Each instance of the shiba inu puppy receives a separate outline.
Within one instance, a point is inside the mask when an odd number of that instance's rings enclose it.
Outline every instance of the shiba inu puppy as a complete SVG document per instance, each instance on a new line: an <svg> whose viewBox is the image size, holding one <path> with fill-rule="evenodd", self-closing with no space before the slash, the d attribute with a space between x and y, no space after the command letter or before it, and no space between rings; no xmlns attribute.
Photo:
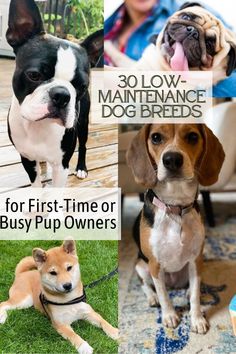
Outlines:
<svg viewBox="0 0 236 354"><path fill-rule="evenodd" d="M9 299L0 304L0 323L2 324L7 320L7 310L28 308L33 306L44 314L48 316L57 332L72 343L80 354L92 354L93 348L77 334L72 330L71 323L80 319L86 320L96 326L101 327L108 336L114 339L118 339L118 329L115 328L106 321L86 303L86 298L81 279L80 268L76 251L75 241L71 240L65 240L61 246L50 249L48 251L38 248L33 249L32 257L26 257L21 260L17 266L15 272L15 280L9 292Z"/></svg>

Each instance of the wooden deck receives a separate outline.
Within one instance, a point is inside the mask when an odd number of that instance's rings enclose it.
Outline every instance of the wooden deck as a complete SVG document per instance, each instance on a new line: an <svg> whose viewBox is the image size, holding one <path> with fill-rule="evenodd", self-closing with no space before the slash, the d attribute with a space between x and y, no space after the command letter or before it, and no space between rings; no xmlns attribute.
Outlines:
<svg viewBox="0 0 236 354"><path fill-rule="evenodd" d="M70 163L70 173L66 187L116 187L118 184L118 172L117 168L118 158L118 130L116 125L90 125L89 132L90 130L87 146L87 165L89 173L85 180L80 180L73 174L77 160L77 150L74 154ZM29 181L28 176L21 164L18 152L14 148L9 140L7 132L7 115L11 100L12 92L11 83L14 67L14 60L6 59L0 59L0 188L6 191L29 186ZM50 182L44 173L42 175L42 181L46 183Z"/></svg>

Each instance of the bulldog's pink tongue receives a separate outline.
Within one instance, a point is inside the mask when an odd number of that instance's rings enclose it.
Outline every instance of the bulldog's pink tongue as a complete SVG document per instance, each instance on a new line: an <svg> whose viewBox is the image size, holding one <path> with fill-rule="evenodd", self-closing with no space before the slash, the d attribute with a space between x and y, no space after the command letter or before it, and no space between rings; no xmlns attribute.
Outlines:
<svg viewBox="0 0 236 354"><path fill-rule="evenodd" d="M182 44L180 42L176 42L173 46L172 48L174 49L174 54L171 59L170 62L171 69L174 71L189 71L188 62L184 52Z"/></svg>

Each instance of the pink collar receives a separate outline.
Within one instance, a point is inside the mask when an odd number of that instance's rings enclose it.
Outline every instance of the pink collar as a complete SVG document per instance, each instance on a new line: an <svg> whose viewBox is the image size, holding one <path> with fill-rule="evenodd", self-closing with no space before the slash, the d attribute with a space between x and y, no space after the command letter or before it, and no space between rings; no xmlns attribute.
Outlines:
<svg viewBox="0 0 236 354"><path fill-rule="evenodd" d="M171 205L166 204L158 198L158 197L152 190L148 190L147 192L147 196L152 203L154 205L159 208L163 210L168 214L171 214L178 215L182 217L186 214L190 212L192 208L197 208L196 201L195 201L189 205L184 207L183 206L179 206Z"/></svg>

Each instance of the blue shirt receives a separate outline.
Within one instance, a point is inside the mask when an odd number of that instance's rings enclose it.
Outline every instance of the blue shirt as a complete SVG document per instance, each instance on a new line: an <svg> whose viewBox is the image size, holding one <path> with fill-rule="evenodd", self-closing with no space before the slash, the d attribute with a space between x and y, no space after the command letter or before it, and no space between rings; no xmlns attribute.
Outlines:
<svg viewBox="0 0 236 354"><path fill-rule="evenodd" d="M166 23L167 19L175 12L176 12L184 1L174 0L159 0L157 4L154 7L151 13L147 18L130 36L128 40L125 48L124 53L134 60L140 59L144 50L150 43L150 38L153 34L157 34L161 32ZM213 97L236 97L236 70L229 77L213 87ZM112 28L115 23L119 13L120 7L105 21L104 28L104 35L108 34L112 29ZM221 17L213 11L207 7L211 12L215 13L216 16L229 27Z"/></svg>

